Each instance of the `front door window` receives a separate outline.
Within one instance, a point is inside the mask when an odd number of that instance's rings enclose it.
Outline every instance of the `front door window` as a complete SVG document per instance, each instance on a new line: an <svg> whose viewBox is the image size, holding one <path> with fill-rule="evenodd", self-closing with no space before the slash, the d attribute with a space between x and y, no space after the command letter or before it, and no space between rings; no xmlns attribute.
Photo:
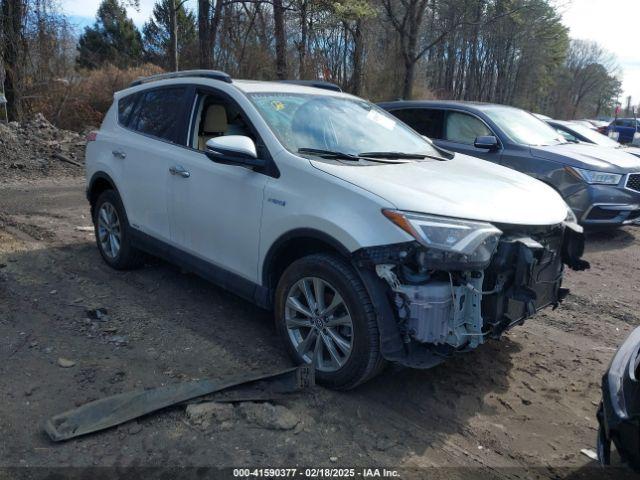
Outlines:
<svg viewBox="0 0 640 480"><path fill-rule="evenodd" d="M489 136L493 135L490 129L480 120L473 116L459 112L449 112L446 120L445 139L452 142L469 145L473 145L477 137L484 136Z"/></svg>

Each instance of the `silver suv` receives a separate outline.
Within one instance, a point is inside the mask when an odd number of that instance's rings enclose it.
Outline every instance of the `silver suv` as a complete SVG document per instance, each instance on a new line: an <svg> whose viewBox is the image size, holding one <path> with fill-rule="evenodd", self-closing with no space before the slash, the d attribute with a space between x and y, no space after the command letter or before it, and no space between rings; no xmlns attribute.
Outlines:
<svg viewBox="0 0 640 480"><path fill-rule="evenodd" d="M380 108L325 83L303 85L232 80L227 74L214 71L191 71L146 78L117 93L100 129L86 148L87 189L98 246L104 261L118 270L141 265L143 251L172 261L263 307L274 310L276 327L294 362L314 364L319 382L334 388L350 389L377 374L388 360L415 367L430 367L457 352L471 350L562 298L563 264L583 269L581 231L564 201L553 189L525 175L462 155L449 155Z"/></svg>

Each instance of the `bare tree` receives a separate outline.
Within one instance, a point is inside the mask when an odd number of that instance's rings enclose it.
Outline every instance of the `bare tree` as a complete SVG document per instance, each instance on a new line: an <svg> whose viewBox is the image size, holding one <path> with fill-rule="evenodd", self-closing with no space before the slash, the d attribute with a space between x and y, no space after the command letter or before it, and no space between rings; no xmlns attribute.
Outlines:
<svg viewBox="0 0 640 480"><path fill-rule="evenodd" d="M2 57L5 74L4 81L4 90L7 101L7 112L9 120L20 120L22 116L22 100L21 96L23 85L23 66L26 53L26 41L24 29L24 25L27 9L26 0L2 0L1 10L2 16L1 20L2 34Z"/></svg>
<svg viewBox="0 0 640 480"><path fill-rule="evenodd" d="M199 49L199 59L200 67L206 69L212 68L215 62L214 53L219 27L223 13L224 6L232 3L236 3L239 0L214 0L214 6L212 10L211 5L211 0L198 0L198 27Z"/></svg>
<svg viewBox="0 0 640 480"><path fill-rule="evenodd" d="M399 36L401 53L404 65L404 73L401 91L402 98L411 98L415 77L416 64L429 48L437 43L445 35L443 34L425 48L419 51L419 42L427 8L435 5L436 0L382 0L382 4L393 27Z"/></svg>
<svg viewBox="0 0 640 480"><path fill-rule="evenodd" d="M178 22L177 17L179 5L176 0L171 0L170 9L170 66L171 70L178 71L179 66L178 49Z"/></svg>
<svg viewBox="0 0 640 480"><path fill-rule="evenodd" d="M198 31L199 53L199 60L200 68L207 69L212 67L212 57L210 49L210 19L211 5L210 0L198 0Z"/></svg>
<svg viewBox="0 0 640 480"><path fill-rule="evenodd" d="M570 40L554 0L198 0L197 37L192 16L190 29L185 28L180 10L185 0L162 0L164 9L161 39L152 29L144 29L146 52L140 51L131 64L121 63L119 73L146 60L161 68L175 70L188 65L223 69L232 75L261 79L285 78L293 73L300 78L322 78L339 84L348 91L377 100L417 95L511 104L561 118L608 114L621 90L614 59L595 44ZM53 15L56 0L0 0L0 52L6 74L3 78L11 119L38 108L65 123L59 114L70 100L64 92L64 85L80 83L84 72L80 63L74 72L76 44L62 17ZM85 40L81 45L90 57L104 54L103 42ZM104 77L115 74L106 67L110 57L91 68L104 68ZM121 10L137 0L110 0ZM113 49L119 56L131 42L119 42ZM87 114L99 118L99 111Z"/></svg>
<svg viewBox="0 0 640 480"><path fill-rule="evenodd" d="M572 106L571 117L575 118L580 108L589 97L599 95L605 85L609 82L615 71L615 60L595 42L574 39L571 43L568 53L566 64L570 77Z"/></svg>
<svg viewBox="0 0 640 480"><path fill-rule="evenodd" d="M276 75L278 79L286 79L288 74L287 70L286 32L285 27L285 11L282 0L273 0L274 36L275 34L276 64Z"/></svg>
<svg viewBox="0 0 640 480"><path fill-rule="evenodd" d="M298 53L298 77L303 80L306 76L306 64L308 44L309 16L309 12L310 0L298 0L299 27L300 35L300 39L296 45Z"/></svg>

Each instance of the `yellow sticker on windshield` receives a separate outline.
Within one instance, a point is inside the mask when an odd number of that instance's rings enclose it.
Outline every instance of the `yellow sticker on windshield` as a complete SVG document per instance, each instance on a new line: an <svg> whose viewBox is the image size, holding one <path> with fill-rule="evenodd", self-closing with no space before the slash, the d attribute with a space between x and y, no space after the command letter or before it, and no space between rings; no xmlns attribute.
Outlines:
<svg viewBox="0 0 640 480"><path fill-rule="evenodd" d="M285 109L285 105L283 102L279 101L271 101L272 105L276 111L280 111Z"/></svg>

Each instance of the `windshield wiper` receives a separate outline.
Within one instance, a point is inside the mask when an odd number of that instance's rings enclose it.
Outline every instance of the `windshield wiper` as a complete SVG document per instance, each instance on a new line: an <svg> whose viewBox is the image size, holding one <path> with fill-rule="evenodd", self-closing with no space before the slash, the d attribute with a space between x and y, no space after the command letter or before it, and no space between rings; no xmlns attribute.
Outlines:
<svg viewBox="0 0 640 480"><path fill-rule="evenodd" d="M375 158L402 159L423 159L428 155L422 154L412 153L408 153L393 151L386 152L380 151L376 151L374 152L363 152L358 155L362 157Z"/></svg>
<svg viewBox="0 0 640 480"><path fill-rule="evenodd" d="M311 148L299 148L298 151L299 153L315 155L322 158L341 159L351 160L355 161L359 161L362 157L348 153L336 151L327 150Z"/></svg>
<svg viewBox="0 0 640 480"><path fill-rule="evenodd" d="M413 153L395 152L364 152L359 154L359 156L374 159L408 159L406 160L415 159L422 159L429 158L442 161L447 159L436 155Z"/></svg>

